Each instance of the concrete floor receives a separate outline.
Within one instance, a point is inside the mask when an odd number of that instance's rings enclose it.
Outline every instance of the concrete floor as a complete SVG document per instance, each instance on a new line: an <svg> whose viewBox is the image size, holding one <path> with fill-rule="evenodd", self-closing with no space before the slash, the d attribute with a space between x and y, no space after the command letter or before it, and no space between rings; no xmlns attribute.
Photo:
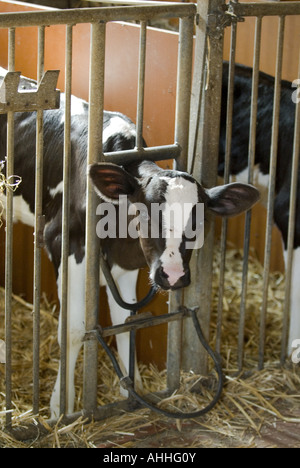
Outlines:
<svg viewBox="0 0 300 468"><path fill-rule="evenodd" d="M135 432L134 435L127 434L118 436L105 441L99 442L98 448L115 448L119 447L142 448L300 448L300 423L288 422L279 420L267 423L262 428L259 435L255 435L249 431L243 434L239 434L235 437L229 437L218 432L213 432L209 431L199 423L192 421L181 423L180 431L172 419L168 422L161 422Z"/></svg>

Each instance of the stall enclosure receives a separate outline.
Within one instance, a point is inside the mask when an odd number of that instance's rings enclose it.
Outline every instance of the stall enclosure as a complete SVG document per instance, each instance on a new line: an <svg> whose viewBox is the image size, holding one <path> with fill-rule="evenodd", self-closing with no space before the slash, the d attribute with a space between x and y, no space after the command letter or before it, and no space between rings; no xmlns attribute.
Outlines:
<svg viewBox="0 0 300 468"><path fill-rule="evenodd" d="M62 282L63 300L61 306L62 321L61 348L62 375L61 380L61 413L65 413L67 403L66 370L68 359L66 352L67 315L68 233L68 198L70 154L70 112L73 75L77 76L72 69L73 43L73 30L79 25L88 25L89 43L89 92L88 99L91 104L89 108L88 165L97 161L102 152L102 111L104 107L104 83L106 28L112 21L127 20L139 22L139 44L136 57L138 83L135 95L137 131L136 149L123 153L108 153L103 156L104 160L121 164L124 158L135 160L143 158L145 150L142 146L142 140L144 116L144 88L150 86L145 80L147 21L153 17L180 17L180 25L176 86L170 91L174 96L173 119L175 123L172 142L147 146L147 158L154 160L175 159L177 168L186 169L189 119L189 113L192 61L192 41L195 9L195 5L169 4L154 4L150 6L145 5L57 11L48 10L1 14L1 30L6 29L8 35L7 50L7 68L10 73L14 73L16 66L16 51L19 39L18 33L21 28L34 27L37 33L37 69L36 76L39 86L45 79L43 75L46 63L49 25L53 25L52 32L55 36L57 49L61 47L58 25L63 25L65 36L65 62L61 68L65 70L64 86L67 105L65 117L63 228L62 261ZM93 187L88 182L87 197L86 246L87 261L86 272L86 321L85 364L83 390L84 410L93 413L96 418L98 413L107 415L109 410L96 408L97 394L97 342L92 335L97 326L99 298L99 256L95 254L97 247L95 211L96 207L96 197ZM43 106L32 109L37 111L37 143L35 191L36 195L35 215L33 325L33 410L36 414L39 410L39 336L41 285L41 251L43 243L38 234L42 232L42 207L43 117ZM11 318L13 254L13 192L7 189L6 219L5 284L6 399L7 425L11 423L12 393L12 365ZM21 108L16 95L16 104L4 101L1 111L8 114L6 180L10 180L13 170L14 143L13 139L14 119L14 111L26 110ZM178 343L170 340L175 346L176 352L170 349L168 351L171 380L176 374L179 364L173 357L177 353ZM177 310L180 304L176 304L173 310ZM43 102L50 101L50 95ZM22 74L28 74L26 70L22 70ZM164 321L170 321L168 315Z"/></svg>
<svg viewBox="0 0 300 468"><path fill-rule="evenodd" d="M270 19L278 24L278 34L272 26L273 37L278 45L275 57L277 78L283 72L283 77L292 80L297 77L299 53L299 34L294 36L289 52L284 48L288 34L299 24L300 2L257 2L253 4L233 2L226 4L218 0L199 2L196 29L194 73L194 83L192 99L188 169L207 186L213 186L217 179L218 145L219 140L218 123L220 113L222 65L224 56L230 59L231 80L234 72L234 63L239 61L254 67L253 96L255 96L258 68L272 74L271 66L266 67L264 26ZM175 91L176 81L170 83L168 76L175 60L170 59L170 64L162 63L157 40L162 33L147 28L147 59L145 85L144 134L149 146L167 145L168 149L173 146L174 138ZM204 330L209 336L213 252L215 236L213 226L203 249L194 256L194 272L193 283L185 293L185 304L188 308L201 303L199 318ZM132 38L140 35L140 28L134 25L107 23L106 42L111 34L112 42L121 28L128 43L135 47L137 53L133 62L128 62L130 56L123 53L118 54L120 45L117 41L112 56L106 58L106 102L115 109L120 104L122 111L135 120L135 106L129 108L122 100L122 93L115 94L118 76L114 71L119 65L124 68L138 67L138 43ZM183 333L179 321L173 326L170 334L172 343L183 342L182 362L183 368L205 373L207 369L206 354L198 347L190 319L185 319ZM256 362L260 368L264 365L265 321L267 310L267 288L270 265L272 218L272 205L274 201L274 171L270 181L269 203L266 229L264 303L261 312L260 344ZM239 371L243 370L245 309L247 300L247 268L251 214L246 219L244 265L242 285L242 294L237 357ZM224 222L221 228L221 245L222 259L220 271L221 277L219 298L217 350L222 344L222 314L227 233L231 226ZM255 30L255 40L252 47L241 49L249 54L245 57L239 48L238 33L250 23ZM86 47L80 37L85 37L90 41L85 24L77 24L73 28L73 67L76 63L76 50ZM81 72L72 74L72 86L78 85L78 96L88 98L83 84L80 92L81 80L89 68L80 58ZM161 106L152 104L154 94L161 102L166 96L171 118L165 119L163 127L159 118ZM174 365L169 383L170 387L175 387L179 377L180 351L177 347L174 357ZM172 33L163 33L166 44L166 58L177 49L177 35ZM45 65L47 58L47 35L53 31L53 38L64 44L64 32L59 32L59 26L52 26L45 31ZM288 314L288 302L286 302L282 346L282 362L286 357L286 342ZM299 154L299 117L295 124L295 165ZM129 101L136 103L136 84L127 81L126 92L133 96ZM130 16L123 10L118 19L127 20L136 14L130 10ZM182 300L174 295L171 299L171 309L176 310L176 302ZM230 113L228 119L228 156L230 153ZM167 87L162 86L163 92L159 93L161 78L166 76ZM285 64L287 54L293 54L292 66ZM22 74L31 76L32 71L22 67ZM44 68L65 68L56 66L55 60ZM280 84L278 78L275 92L278 96ZM167 5L164 14L169 15L171 6ZM232 92L228 92L228 103L232 102ZM276 121L277 109L274 120L274 133L277 125ZM18 28L15 35L22 34L22 28ZM149 108L147 108L147 89L149 93ZM185 132L182 148L187 144ZM296 182L295 178L291 189L295 191ZM1 64L6 65L5 52ZM63 90L64 84L62 80L58 85ZM152 77L146 73L155 70ZM29 29L24 29L26 39ZM76 30L81 30L77 40ZM252 169L250 163L249 182ZM287 280L287 294L290 285ZM148 55L151 51L153 45L153 55ZM29 54L35 61L34 54ZM273 150L273 161L276 156ZM289 76L284 76L288 70Z"/></svg>

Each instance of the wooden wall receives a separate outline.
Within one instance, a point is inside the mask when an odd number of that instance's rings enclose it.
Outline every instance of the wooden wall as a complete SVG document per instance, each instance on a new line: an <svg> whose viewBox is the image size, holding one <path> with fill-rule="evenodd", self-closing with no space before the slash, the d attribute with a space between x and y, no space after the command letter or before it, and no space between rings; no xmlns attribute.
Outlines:
<svg viewBox="0 0 300 468"><path fill-rule="evenodd" d="M161 145L173 142L177 57L177 34L149 28L147 49L145 115L144 135L149 145ZM134 120L136 112L137 59L139 31L137 26L117 23L110 23L107 28L105 90L105 107L109 110L117 110L125 113ZM14 291L18 294L24 294L27 300L32 300L32 284L33 266L32 253L33 229L16 224L14 235ZM89 46L89 25L78 25L74 28L73 67L73 93L82 98L87 99L88 91ZM139 357L144 362L154 361L163 368L166 355L166 327L161 326L139 331L138 343ZM36 28L24 28L16 31L16 70L21 70L22 74L36 78L36 52L37 32ZM45 68L61 69L59 86L63 91L64 81L64 56L65 28L60 26L46 28ZM296 48L299 44L300 26L300 18L288 18L285 39L285 53L283 77L292 81L297 77ZM265 18L264 22L261 70L274 75L275 51L277 27L275 18ZM243 23L239 24L237 62L252 66L254 20L248 19ZM260 259L263 261L265 210L259 205L254 211L251 235L251 244ZM51 264L44 254L43 265L42 288L49 300L56 300L56 286ZM243 215L230 221L228 239L236 246L241 247L243 243L243 235L244 219ZM279 269L283 268L280 237L274 227L274 246L272 258L272 269ZM161 294L146 309L158 314L167 312L167 296ZM7 32L0 29L0 66L7 66ZM37 8L8 2L0 2L0 11L12 11L33 10ZM0 231L0 283L4 283L4 227ZM141 273L139 281L139 298L143 297L148 289L147 269ZM228 59L229 41L229 29L225 36L225 54L223 58ZM109 323L104 290L101 295L101 301L105 306L106 314L103 323ZM220 230L217 224L217 235Z"/></svg>

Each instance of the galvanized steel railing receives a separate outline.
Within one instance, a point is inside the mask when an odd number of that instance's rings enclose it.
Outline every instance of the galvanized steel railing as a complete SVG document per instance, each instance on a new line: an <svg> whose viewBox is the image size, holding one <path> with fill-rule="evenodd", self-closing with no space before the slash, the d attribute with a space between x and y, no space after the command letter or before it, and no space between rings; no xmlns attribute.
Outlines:
<svg viewBox="0 0 300 468"><path fill-rule="evenodd" d="M276 71L274 90L274 102L268 202L267 223L265 242L263 291L263 300L260 316L260 329L258 359L258 369L263 368L265 357L266 316L268 301L268 285L270 269L271 245L275 191L275 183L280 102L281 77L285 20L288 15L300 15L300 2L261 2L251 3L232 1L228 3L218 0L199 0L198 5L199 18L196 39L196 58L191 111L190 141L188 169L207 186L213 186L217 181L219 130L217 123L220 117L221 103L222 71L224 28L231 27L231 38L228 80L226 149L225 158L225 184L230 180L230 161L232 125L234 73L238 23L249 17L256 17L254 46L250 130L248 164L249 169L248 182L252 184L255 153L258 83L260 60L262 20L267 16L276 16L280 19L278 25ZM196 298L201 298L200 318L203 327L208 337L210 326L212 264L214 241L212 228L197 258L192 261L194 272L194 282L188 293L188 304L195 302ZM291 186L288 247L286 274L286 285L282 336L281 363L286 360L290 298L293 243L295 224L297 177L299 160L299 106L299 101L296 105L294 135L293 164ZM244 360L244 346L249 246L250 238L251 212L247 212L245 223L244 253L240 310L237 363L239 371L243 370ZM216 350L220 352L222 337L222 318L225 272L227 231L227 220L222 221L219 296L216 344ZM188 346L183 346L183 353L186 352L185 367L197 370L206 370L206 358L202 355L202 366L199 367L199 357L202 353L200 349L195 350L194 354L187 351ZM186 343L196 343L194 332L185 321L185 332L184 339ZM299 51L294 61L300 61Z"/></svg>
<svg viewBox="0 0 300 468"><path fill-rule="evenodd" d="M67 402L66 374L67 358L67 313L69 197L71 101L72 63L72 27L79 23L91 23L89 97L88 152L88 165L97 162L98 155L102 154L102 118L104 95L105 37L107 23L113 21L137 21L141 23L140 36L139 71L137 105L137 128L136 149L129 151L102 155L102 159L121 163L125 159L145 159L159 160L175 158L178 169L185 169L187 160L193 37L194 18L196 9L194 4L148 3L141 4L130 1L128 6L122 6L67 10L54 10L0 14L0 28L7 28L9 36L9 53L8 70L13 72L15 68L15 31L17 27L38 26L38 82L40 82L44 69L45 27L49 25L66 25L65 97L64 180L63 192L62 293L61 311L62 317L61 340L61 413L65 414ZM147 21L153 18L179 18L180 23L179 40L175 135L174 144L161 147L142 149L142 141ZM33 413L39 413L39 350L41 254L42 245L38 240L38 235L43 229L42 196L43 164L43 109L37 110L36 156L36 180L34 268L33 357ZM97 327L99 296L99 257L96 253L99 245L96 235L96 199L93 187L88 180L87 195L86 238L86 330L88 334ZM6 212L6 274L5 281L6 373L6 396L7 426L11 427L12 415L12 377L11 310L13 250L12 246L13 234L13 196L8 190ZM83 406L87 413L93 413L95 417L104 417L115 412L110 408L97 408L97 340L85 341L84 359ZM7 151L7 177L14 173L14 110L7 112L8 117L7 132L8 136ZM129 406L122 402L116 408Z"/></svg>
<svg viewBox="0 0 300 468"><path fill-rule="evenodd" d="M102 155L107 160L122 164L123 158L160 160L174 158L179 169L186 168L207 187L215 185L217 178L219 135L218 121L221 105L221 87L224 27L231 26L231 51L229 72L225 182L229 180L229 160L231 141L234 72L237 20L249 16L256 16L255 43L254 48L248 182L252 183L254 158L257 97L262 17L267 16L279 16L277 67L274 97L273 138L265 258L264 299L261 311L261 326L258 365L262 368L264 359L265 323L268 278L270 261L270 232L272 225L276 163L276 144L278 128L278 102L282 61L282 49L285 15L300 15L300 2L286 2L246 3L230 2L227 6L222 0L199 0L198 5L194 76L191 112L190 105L192 50L195 5L191 4L125 2L129 6L0 14L0 27L9 30L9 70L14 71L14 48L15 28L34 25L39 27L39 46L38 77L40 81L43 72L44 30L47 25L66 24L66 70L65 87L66 97L64 167L64 216L62 258L62 297L61 312L63 317L61 354L62 358L61 413L66 411L66 338L68 227L68 176L70 165L70 112L72 48L72 26L79 23L91 23L91 31L89 101L93 104L89 109L88 165L96 162L96 154L102 154L102 122L99 116L103 110L104 54L106 22L132 20L140 22L139 81L137 103L137 132L136 149L128 151ZM153 148L142 149L143 107L147 21L153 18L180 17L180 22L175 134L174 144ZM198 345L191 319L186 318L183 326L178 320L169 324L168 339L168 389L178 388L181 365L196 372L206 372L206 357ZM203 248L192 257L192 284L185 293L185 307L190 308L200 305L199 318L205 333L209 334L214 233L212 220L212 228L208 234ZM96 248L95 203L94 191L89 183L87 192L86 245L87 252L86 285L86 331L92 332L97 324L99 281L99 258L95 253ZM8 191L6 223L6 391L7 425L11 426L12 393L11 380L11 304L12 282L12 195ZM98 418L110 416L119 410L133 408L132 402L118 402L112 406L97 408L96 400L97 390L97 340L87 340L85 344L84 410ZM282 361L285 357L292 256L300 128L300 106L298 102L296 111L293 168L292 176L286 299L282 347ZM35 242L34 354L33 403L33 413L39 412L39 340L40 264L40 244ZM239 329L238 366L243 368L245 308L246 303L250 223L251 213L246 216L242 298ZM42 220L41 204L42 144L42 110L37 113L37 162L35 232L40 232ZM219 304L217 330L217 350L220 351L222 319L222 302L224 282L227 222L224 220L222 229ZM13 112L8 112L8 130L7 165L8 175L13 174ZM170 301L170 311L177 311L183 300L181 291L171 294Z"/></svg>

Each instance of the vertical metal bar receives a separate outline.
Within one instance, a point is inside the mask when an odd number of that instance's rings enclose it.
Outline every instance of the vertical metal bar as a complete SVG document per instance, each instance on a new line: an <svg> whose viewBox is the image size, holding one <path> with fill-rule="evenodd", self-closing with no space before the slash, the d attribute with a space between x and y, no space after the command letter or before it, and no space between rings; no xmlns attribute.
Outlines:
<svg viewBox="0 0 300 468"><path fill-rule="evenodd" d="M43 230L42 221L42 209L43 165L43 110L38 110L36 116L36 157L35 180L35 226L34 230L35 234L34 243L34 262L33 305L34 305L33 312L33 413L36 414L39 412L39 368L40 346L40 310L41 288L41 251L40 234ZM38 53L37 76L38 84L40 81L44 71L44 57L45 27L41 26L38 29Z"/></svg>
<svg viewBox="0 0 300 468"><path fill-rule="evenodd" d="M97 162L102 158L103 104L104 106L104 76L105 54L105 41L106 23L92 24L91 39L90 62L89 123L88 146L88 165ZM96 235L96 218L95 214L98 201L93 187L89 179L87 181L87 205L86 228L86 331L94 330L97 323L98 315L99 293L99 254L100 242ZM84 354L84 408L88 411L93 411L96 407L97 385L97 344L96 340L85 341Z"/></svg>
<svg viewBox="0 0 300 468"><path fill-rule="evenodd" d="M286 357L287 349L288 331L291 291L291 285L293 262L294 240L295 232L296 214L297 192L300 146L300 103L298 99L296 103L294 135L293 150L293 159L291 171L290 207L289 208L289 220L288 233L287 250L285 288L285 296L283 314L283 327L282 332L281 355L281 364L284 364ZM300 78L300 57L299 55L298 75Z"/></svg>
<svg viewBox="0 0 300 468"><path fill-rule="evenodd" d="M168 335L167 358L167 386L168 390L173 391L179 387L180 383L181 355L181 347L182 325L182 321L178 320L168 324ZM183 295L182 290L177 291L173 292L169 295L169 312L176 311L182 305Z"/></svg>
<svg viewBox="0 0 300 468"><path fill-rule="evenodd" d="M136 338L136 332L135 330L131 330L129 334L130 338L129 349L129 369L128 373L129 377L133 383L134 385L135 379L135 358ZM135 315L136 313L135 311L131 311L131 316Z"/></svg>
<svg viewBox="0 0 300 468"><path fill-rule="evenodd" d="M273 120L271 146L271 154L269 176L269 186L267 212L267 224L265 242L264 267L263 290L263 296L260 319L259 359L258 368L262 370L264 363L265 333L268 294L268 290L270 266L271 245L273 222L273 216L275 193L275 189L277 162L277 152L278 142L279 122L280 100L283 48L285 17L280 15L279 20L278 32L277 55L276 70L274 92L273 115Z"/></svg>
<svg viewBox="0 0 300 468"><path fill-rule="evenodd" d="M219 149L219 132L221 101L221 93L223 54L223 29L216 26L207 27L207 16L215 17L216 12L220 12L220 0L198 0L199 21L197 26L193 88L192 94L197 93L197 86L199 86L199 78L202 74L204 61L202 54L204 44L207 39L207 70L205 91L201 104L200 124L197 134L196 155L193 176L206 187L216 186ZM207 340L209 335L212 288L212 272L214 241L214 218L208 214L205 224L205 241L202 248L194 252L190 264L192 283L184 292L185 305L189 307L200 305L198 317ZM196 373L207 374L207 355L197 339L193 324L190 319L186 319L184 323L183 346L183 369L192 370ZM191 115L197 112L193 104Z"/></svg>
<svg viewBox="0 0 300 468"><path fill-rule="evenodd" d="M71 95L72 73L72 25L66 25L66 50L65 73L65 99L64 132L63 187L62 224L61 268L61 301L60 305L61 323L61 365L60 398L60 411L62 415L66 412L69 397L67 384L68 364L67 344L68 338L68 268L69 246L69 223L70 189L71 144Z"/></svg>
<svg viewBox="0 0 300 468"><path fill-rule="evenodd" d="M6 233L5 256L5 331L6 353L5 379L6 393L6 425L10 427L12 416L10 411L12 408L12 341L11 337L12 317L12 279L13 257L13 194L11 190L7 190L6 209ZM7 150L6 177L8 178L14 174L14 112L8 112L7 117ZM8 71L15 71L15 28L10 28L8 32Z"/></svg>
<svg viewBox="0 0 300 468"><path fill-rule="evenodd" d="M144 103L145 75L146 55L146 45L147 21L141 21L139 53L139 62L138 85L137 113L136 124L137 131L136 140L136 148L140 150L143 146L143 125Z"/></svg>
<svg viewBox="0 0 300 468"><path fill-rule="evenodd" d="M261 42L261 34L262 18L258 16L256 20L253 66L252 82L251 101L250 129L249 140L248 165L248 183L253 184L253 175L255 160L256 130L258 93L259 75L260 50ZM246 307L247 287L248 269L248 263L250 244L251 210L246 213L245 224L243 261L242 284L239 328L238 343L238 365L239 371L242 371L244 351L244 336Z"/></svg>
<svg viewBox="0 0 300 468"><path fill-rule="evenodd" d="M194 83L193 85L192 97L191 102L190 122L189 143L188 166L187 170L191 174L193 174L195 170L197 146L199 140L198 136L200 124L201 112L201 105L205 88L204 84L204 80L206 76L205 64L207 57L207 35L205 35L201 44L203 48L202 53L202 58L200 55L198 59L200 61L201 65L198 70L195 74L193 81L197 83L196 87ZM197 45L199 43L196 41Z"/></svg>
<svg viewBox="0 0 300 468"><path fill-rule="evenodd" d="M177 82L175 130L175 143L179 144L181 148L181 154L179 158L175 163L176 168L180 170L186 171L187 167L188 143L190 106L190 99L192 76L193 27L194 23L194 17L187 17L180 20L179 43L178 59ZM179 387L181 362L181 346L182 326L181 322L173 322L168 325L168 340L167 363L168 387L171 391ZM182 292L170 293L169 304L169 311L171 312L178 309L182 302L183 297Z"/></svg>
<svg viewBox="0 0 300 468"><path fill-rule="evenodd" d="M176 106L175 117L175 143L181 147L181 155L176 161L176 169L186 171L187 169L188 147L189 124L190 118L191 84L192 86L192 69L193 47L194 16L180 19L179 42L177 78Z"/></svg>
<svg viewBox="0 0 300 468"><path fill-rule="evenodd" d="M230 55L228 77L227 109L226 122L226 138L225 159L224 182L226 185L229 181L230 171L231 140L232 142L232 121L234 97L234 80L235 58L236 47L237 23L233 21L231 29L231 40ZM221 251L220 266L220 272L218 296L217 323L216 334L216 351L220 354L221 344L222 316L223 308L224 285L225 277L226 248L227 236L227 231L228 221L224 217L222 220L222 225L220 247Z"/></svg>

